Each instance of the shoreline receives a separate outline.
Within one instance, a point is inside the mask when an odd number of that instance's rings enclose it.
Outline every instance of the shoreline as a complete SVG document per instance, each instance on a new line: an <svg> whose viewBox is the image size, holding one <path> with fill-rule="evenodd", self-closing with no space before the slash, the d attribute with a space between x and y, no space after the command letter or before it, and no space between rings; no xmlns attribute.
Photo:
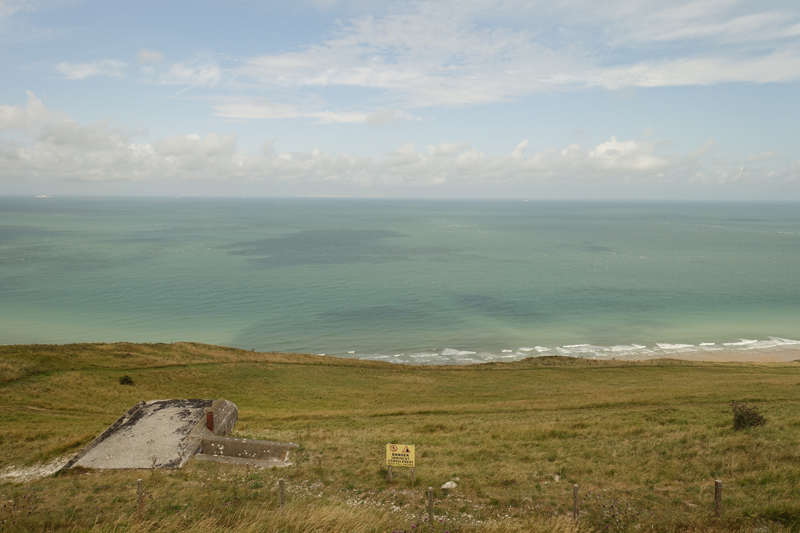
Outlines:
<svg viewBox="0 0 800 533"><path fill-rule="evenodd" d="M702 362L761 362L780 363L800 361L800 348L782 348L767 348L747 350L731 350L725 349L714 351L703 350L680 352L667 356L662 355L657 357L641 357L633 359L624 359L637 361L663 359L673 359Z"/></svg>
<svg viewBox="0 0 800 533"><path fill-rule="evenodd" d="M740 347L743 343L736 343L732 346L713 346L676 345L672 348L649 348L635 345L639 350L627 350L628 346L603 347L588 345L576 345L564 347L574 349L569 351L562 348L544 349L523 348L508 354L469 352L446 348L417 353L405 353L390 355L380 354L360 356L351 352L347 354L273 350L251 350L228 345L188 341L158 342L132 342L128 341L106 342L100 341L81 343L48 343L0 344L0 349L58 347L62 349L82 346L116 346L120 345L150 347L183 344L260 354L271 354L283 357L300 356L321 356L346 361L378 362L412 366L456 366L465 367L490 363L512 363L543 358L559 358L603 362L630 362L670 360L717 363L783 363L800 362L800 341L793 341L776 346Z"/></svg>
<svg viewBox="0 0 800 533"><path fill-rule="evenodd" d="M341 353L328 353L327 355L342 358L354 358L367 361L380 361L399 364L446 366L457 366L496 362L515 362L531 358L556 356L597 361L640 361L662 359L717 362L788 362L800 359L800 341L775 337L764 340L743 339L738 342L723 343L671 344L661 343L650 346L637 344L604 346L585 344L550 347L537 346L486 352L441 348L418 352L408 352L392 354L358 354L349 356Z"/></svg>

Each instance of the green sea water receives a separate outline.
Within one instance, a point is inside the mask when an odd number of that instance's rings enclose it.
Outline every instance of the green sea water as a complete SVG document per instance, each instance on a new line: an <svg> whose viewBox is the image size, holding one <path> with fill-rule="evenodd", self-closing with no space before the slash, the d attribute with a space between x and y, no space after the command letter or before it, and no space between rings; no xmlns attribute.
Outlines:
<svg viewBox="0 0 800 533"><path fill-rule="evenodd" d="M249 349L300 352L422 363L465 363L554 354L594 357L667 354L686 349L751 348L800 344L800 211L798 204L578 203L503 201L430 201L363 199L193 199L30 198L0 197L0 344L134 341L147 342L195 341Z"/></svg>

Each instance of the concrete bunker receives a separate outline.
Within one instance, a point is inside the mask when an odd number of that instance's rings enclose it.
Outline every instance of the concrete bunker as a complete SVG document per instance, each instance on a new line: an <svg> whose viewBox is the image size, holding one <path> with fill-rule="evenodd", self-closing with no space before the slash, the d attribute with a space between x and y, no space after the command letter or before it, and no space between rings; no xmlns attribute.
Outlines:
<svg viewBox="0 0 800 533"><path fill-rule="evenodd" d="M81 467L97 469L180 468L191 458L237 464L248 464L264 467L281 467L290 465L290 452L298 448L298 444L248 439L231 438L227 436L233 429L238 419L238 409L232 402L222 399L172 399L164 400L140 401L74 456L63 468Z"/></svg>

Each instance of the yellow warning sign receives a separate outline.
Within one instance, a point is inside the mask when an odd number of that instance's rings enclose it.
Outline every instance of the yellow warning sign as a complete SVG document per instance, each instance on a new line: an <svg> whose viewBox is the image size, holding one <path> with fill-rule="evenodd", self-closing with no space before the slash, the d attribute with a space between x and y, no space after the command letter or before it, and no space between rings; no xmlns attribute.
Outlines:
<svg viewBox="0 0 800 533"><path fill-rule="evenodd" d="M386 462L387 466L407 467L415 468L415 445L393 444L386 444Z"/></svg>

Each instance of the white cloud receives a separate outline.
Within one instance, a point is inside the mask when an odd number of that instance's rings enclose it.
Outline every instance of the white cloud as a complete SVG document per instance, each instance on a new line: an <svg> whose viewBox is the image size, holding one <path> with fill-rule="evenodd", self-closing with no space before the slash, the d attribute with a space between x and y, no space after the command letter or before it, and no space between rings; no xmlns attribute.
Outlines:
<svg viewBox="0 0 800 533"><path fill-rule="evenodd" d="M432 106L458 107L512 101L542 92L598 87L619 90L641 87L708 85L731 82L774 83L800 81L800 5L790 2L766 5L748 3L743 0L645 0L633 3L625 0L550 2L543 0L477 0L466 2L448 0L392 3L381 14L361 16L342 23L325 40L289 51L251 57L232 73L242 87L270 97L271 103L259 111L256 104L226 104L216 109L221 116L275 118L307 115L327 106L317 103L314 110L283 109L284 94L311 100L321 98L328 87L360 88L369 90L378 113L387 106L401 111ZM364 110L337 109L326 122L367 122L353 116Z"/></svg>
<svg viewBox="0 0 800 533"><path fill-rule="evenodd" d="M170 66L169 70L161 74L160 78L160 82L164 84L185 85L189 88L198 87L214 87L222 79L222 71L216 62L210 60L190 65L186 65L181 63L176 63Z"/></svg>
<svg viewBox="0 0 800 533"><path fill-rule="evenodd" d="M124 75L124 70L127 64L118 60L108 59L87 63L72 63L64 62L60 63L55 66L56 70L60 72L65 79L78 80L86 79L91 76L101 75L122 78Z"/></svg>
<svg viewBox="0 0 800 533"><path fill-rule="evenodd" d="M611 42L616 45L628 45L690 41L707 41L720 44L758 43L796 37L800 32L797 6L787 2L781 7L776 2L757 4L734 0L693 0L674 2L652 0L633 4L628 12L605 21L611 35L615 36ZM619 14L612 9L612 15Z"/></svg>
<svg viewBox="0 0 800 533"><path fill-rule="evenodd" d="M652 156L653 147L651 143L641 143L634 141L618 141L614 135L610 140L600 144L588 153L588 161L596 167L606 171L638 171L650 173L654 173L664 169L670 164L666 158Z"/></svg>
<svg viewBox="0 0 800 533"><path fill-rule="evenodd" d="M194 87L214 87L221 81L223 74L222 69L215 61L207 59L187 64L183 63L174 63L165 70L156 66L163 58L163 53L147 49L141 49L137 55L137 61L141 66L142 73L152 82L167 85L185 85L187 90ZM65 79L80 80L99 75L111 76L120 78L124 77L127 63L112 59L105 59L87 63L73 63L63 62L56 65L56 70L62 74Z"/></svg>
<svg viewBox="0 0 800 533"><path fill-rule="evenodd" d="M28 0L0 0L0 20L11 16L18 11L33 9L35 2Z"/></svg>
<svg viewBox="0 0 800 533"><path fill-rule="evenodd" d="M391 14L381 18L369 16L355 19L346 24L329 40L298 51L252 57L238 71L238 75L256 79L263 88L320 88L328 86L364 87L388 93L392 99L406 108L436 105L450 106L471 105L507 100L545 88L564 69L577 69L581 62L571 56L537 44L530 31L482 27L459 11L452 12L448 6L422 1L412 12Z"/></svg>
<svg viewBox="0 0 800 533"><path fill-rule="evenodd" d="M0 20L13 15L18 12L27 11L36 11L58 6L68 5L76 2L76 0L0 0Z"/></svg>
<svg viewBox="0 0 800 533"><path fill-rule="evenodd" d="M127 136L101 123L83 127L68 118L46 124L31 147L0 143L0 167L7 178L100 181L126 180L135 181L150 179L155 169L151 146L133 144Z"/></svg>
<svg viewBox="0 0 800 533"><path fill-rule="evenodd" d="M600 86L615 90L630 87L663 87L667 86L708 85L731 82L774 83L800 80L800 49L791 48L777 51L757 57L711 57L692 59L683 59L654 62L647 61L627 66L599 69L594 69L588 73L564 77L562 81L591 86Z"/></svg>
<svg viewBox="0 0 800 533"><path fill-rule="evenodd" d="M747 161L750 162L760 162L777 157L777 152L771 151L767 151L756 155L752 155L748 156Z"/></svg>
<svg viewBox="0 0 800 533"><path fill-rule="evenodd" d="M210 133L204 138L197 134L187 134L170 137L156 141L153 146L156 154L167 157L177 157L192 156L200 154L204 156L229 156L235 153L237 137L236 133L230 133L224 136L220 136L214 133Z"/></svg>
<svg viewBox="0 0 800 533"><path fill-rule="evenodd" d="M565 3L542 0L427 0L376 5L354 2L347 10L369 14L337 22L335 28L316 42L288 50L241 58L222 67L215 58L203 56L191 61L159 66L164 54L144 47L136 54L141 73L148 82L183 86L182 92L195 87L215 88L220 96L214 107L216 116L227 118L266 119L296 118L323 124L344 123L383 124L414 120L413 110L432 106L457 107L516 101L535 94L598 87L621 91L635 88L717 84L731 82L779 83L800 81L800 5L789 1L756 5L742 0L571 0ZM60 63L56 68L66 79L84 79L93 75L124 76L126 64L113 59L84 63ZM333 87L359 92L358 106L336 102ZM5 2L16 9L23 4Z"/></svg>
<svg viewBox="0 0 800 533"><path fill-rule="evenodd" d="M0 105L0 131L4 130L13 129L25 131L29 131L39 126L51 116L50 112L46 109L40 100L31 92L27 90L27 102L25 107L6 105L8 104Z"/></svg>
<svg viewBox="0 0 800 533"><path fill-rule="evenodd" d="M401 121L400 114L399 112L393 109L382 109L368 114L365 118L364 123L370 125L378 125Z"/></svg>
<svg viewBox="0 0 800 533"><path fill-rule="evenodd" d="M712 138L708 138L704 144L699 148L690 152L686 158L691 161L695 161L699 159L709 152L712 148L716 146L716 142Z"/></svg>
<svg viewBox="0 0 800 533"><path fill-rule="evenodd" d="M218 116L233 118L302 118L324 123L349 123L380 124L408 120L411 110L432 106L470 106L512 101L543 92L598 87L619 90L631 88L714 84L730 82L776 83L800 80L800 4L786 0L758 3L736 0L571 0L562 3L543 0L425 0L384 4L347 2L347 12L371 13L335 23L336 27L320 40L288 50L242 58L224 69L213 59L205 58L161 68L155 66L164 59L160 51L142 48L136 56L146 78L154 83L218 89L228 95L240 90L250 98L241 102L223 101L215 107ZM88 63L60 63L56 68L66 79L84 79L93 75L124 76L126 64L107 59ZM323 100L330 87L367 89L358 109ZM0 13L9 13L58 0L0 0ZM221 83L230 74L230 84Z"/></svg>
<svg viewBox="0 0 800 533"><path fill-rule="evenodd" d="M434 156L448 157L456 155L469 148L469 144L465 142L450 143L446 142L437 146L429 145L427 147L429 155Z"/></svg>
<svg viewBox="0 0 800 533"><path fill-rule="evenodd" d="M669 162L651 155L636 142L612 139L587 152L575 146L561 152L550 150L524 158L522 152L525 140L508 156L492 156L470 149L466 143L447 143L428 147L427 153L419 153L412 143L407 143L381 160L344 155L335 156L315 150L309 153L278 153L268 150L247 154L236 147L237 137L234 132L223 136L211 133L203 137L197 134L185 134L158 140L151 144L137 144L124 134L101 123L82 127L68 118L45 124L32 147L24 148L16 146L0 151L0 169L7 176L43 176L95 181L126 180L131 181L177 179L229 180L234 179L261 180L339 181L352 185L442 185L467 182L484 183L560 178L581 179L625 175L650 176L654 171L667 167Z"/></svg>
<svg viewBox="0 0 800 533"><path fill-rule="evenodd" d="M144 48L140 49L137 55L137 62L141 65L160 62L164 57L162 53L158 51Z"/></svg>
<svg viewBox="0 0 800 533"><path fill-rule="evenodd" d="M464 184L480 187L511 186L515 184L572 183L613 184L622 181L654 184L664 182L728 183L789 180L797 174L796 170L762 172L741 167L698 168L690 156L657 155L657 143L618 139L614 136L587 149L575 144L564 147L552 147L527 155L532 145L524 139L505 155L490 155L470 147L466 142L442 143L419 152L412 142L406 143L383 158L375 159L346 154L333 155L317 149L307 152L278 152L271 141L261 150L246 152L237 146L237 133L183 134L159 139L152 143L136 142L130 133L106 121L85 125L47 110L33 94L29 94L27 106L0 106L0 126L26 132L24 141L0 141L0 179L36 179L98 181L142 181L153 182L181 180L300 183L313 187L320 184L333 184L349 192L357 190L367 193L375 188L402 191L409 187L436 187L454 191ZM765 152L752 160L773 155Z"/></svg>
<svg viewBox="0 0 800 533"><path fill-rule="evenodd" d="M516 146L510 155L510 157L517 160L521 159L523 154L527 148L529 142L526 138Z"/></svg>
<svg viewBox="0 0 800 533"><path fill-rule="evenodd" d="M347 123L360 123L372 125L377 125L414 119L407 113L389 109L382 109L374 112L358 111L321 110L290 104L277 103L261 99L255 100L229 97L220 99L221 103L216 105L216 116L224 118L251 119L308 119L312 122L320 124Z"/></svg>

